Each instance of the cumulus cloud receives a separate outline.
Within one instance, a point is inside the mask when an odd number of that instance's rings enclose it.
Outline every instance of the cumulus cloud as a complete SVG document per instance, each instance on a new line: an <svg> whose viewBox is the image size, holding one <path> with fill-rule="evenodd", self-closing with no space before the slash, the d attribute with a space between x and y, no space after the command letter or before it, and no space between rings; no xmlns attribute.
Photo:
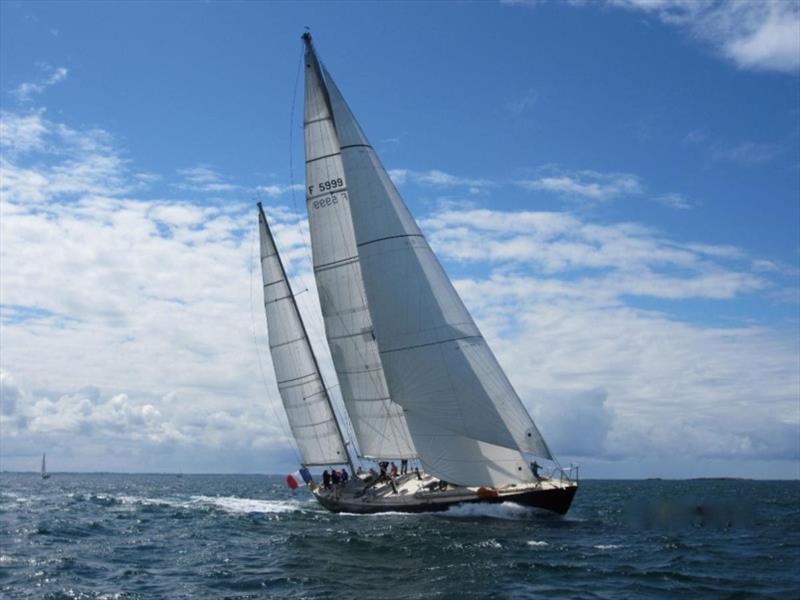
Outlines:
<svg viewBox="0 0 800 600"><path fill-rule="evenodd" d="M598 201L610 200L621 197L641 194L643 190L642 184L636 175L624 173L601 173L593 170L571 171L558 170L553 173L545 174L534 179L522 180L517 182L519 186L531 190L542 190L556 193L568 197L574 197Z"/></svg>
<svg viewBox="0 0 800 600"><path fill-rule="evenodd" d="M418 171L407 169L391 169L388 173L395 184L399 186L408 183L413 183L428 186L443 188L466 188L470 191L476 193L482 189L496 185L495 183L487 179L460 177L440 170L434 169L426 171Z"/></svg>
<svg viewBox="0 0 800 600"><path fill-rule="evenodd" d="M43 93L47 88L62 82L67 78L69 72L67 68L63 67L53 67L47 64L41 64L39 67L41 71L41 75L35 82L23 82L10 92L19 102L28 102L36 95Z"/></svg>
<svg viewBox="0 0 800 600"><path fill-rule="evenodd" d="M796 72L800 67L800 7L796 2L780 0L765 0L761 1L743 0L732 1L718 0L609 0L608 4L630 10L642 11L656 16L665 23L687 30L700 41L713 47L719 54L732 61L740 68L786 72Z"/></svg>
<svg viewBox="0 0 800 600"><path fill-rule="evenodd" d="M800 67L800 4L791 0L605 0L604 6L640 12L657 18L664 23L684 31L742 69L796 73ZM537 0L505 0L506 4L534 7L542 3ZM597 7L600 3L575 0L566 3L575 7Z"/></svg>

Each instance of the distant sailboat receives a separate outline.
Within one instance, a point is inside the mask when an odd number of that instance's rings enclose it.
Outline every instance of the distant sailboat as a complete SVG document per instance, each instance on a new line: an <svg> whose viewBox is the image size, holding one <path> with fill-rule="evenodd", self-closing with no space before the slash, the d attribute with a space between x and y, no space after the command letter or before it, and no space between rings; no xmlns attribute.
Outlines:
<svg viewBox="0 0 800 600"><path fill-rule="evenodd" d="M42 479L46 479L50 478L50 474L46 472L46 454L43 454L41 464L41 475Z"/></svg>
<svg viewBox="0 0 800 600"><path fill-rule="evenodd" d="M287 479L293 489L303 479L323 506L335 512L433 511L461 503L512 501L565 514L578 487L572 471L561 469L423 235L331 77L318 58L309 33L302 35L305 45L305 117L306 193L314 271L328 344L355 440L348 441L333 406L263 209L258 205L263 288L270 347L278 387L303 465L354 465L348 448L357 449L359 458L376 462L381 471L357 471L345 484L316 486L305 468ZM532 457L554 461L549 476L539 474L539 464ZM389 460L402 462L400 472L388 469ZM403 469L411 460L422 468Z"/></svg>

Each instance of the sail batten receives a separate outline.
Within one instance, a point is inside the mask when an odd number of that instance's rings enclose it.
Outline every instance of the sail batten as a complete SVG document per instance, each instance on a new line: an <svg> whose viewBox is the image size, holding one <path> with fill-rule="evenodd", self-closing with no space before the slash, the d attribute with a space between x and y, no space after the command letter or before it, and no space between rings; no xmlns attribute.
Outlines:
<svg viewBox="0 0 800 600"><path fill-rule="evenodd" d="M423 464L429 464L431 456L438 456L438 467L430 465L432 472L443 473L448 460L454 463L471 455L479 466L482 456L492 456L497 465L514 465L513 469L475 467L474 481L506 477L524 482L529 474L519 470L520 451L553 458L545 442L428 243L329 73L322 67L322 72L341 154L340 158L348 188L349 210L369 312L389 393L394 402L402 406L413 438Z"/></svg>
<svg viewBox="0 0 800 600"><path fill-rule="evenodd" d="M259 231L264 303L268 329L269 345L278 388L297 447L304 465L320 465L341 464L349 461L344 441L309 340L265 216L259 204Z"/></svg>
<svg viewBox="0 0 800 600"><path fill-rule="evenodd" d="M324 79L323 69L309 45L306 58L304 133L306 166L306 194L314 271L327 338L343 398L362 456L391 459L412 458L416 455L402 407L392 401L387 386L374 336L361 274L359 254L355 244L349 205L349 190L341 159L342 148L335 127L330 98Z"/></svg>

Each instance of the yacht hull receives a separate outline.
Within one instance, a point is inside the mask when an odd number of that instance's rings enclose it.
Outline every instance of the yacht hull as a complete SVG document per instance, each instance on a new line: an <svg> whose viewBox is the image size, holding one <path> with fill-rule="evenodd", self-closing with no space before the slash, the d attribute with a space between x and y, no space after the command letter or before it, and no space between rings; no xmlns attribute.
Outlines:
<svg viewBox="0 0 800 600"><path fill-rule="evenodd" d="M574 482L562 483L558 482L545 486L525 486L520 489L508 489L481 494L472 488L457 488L447 491L434 491L420 494L404 495L390 493L373 496L366 494L348 493L348 490L338 491L315 490L314 494L321 505L328 510L335 513L371 514L386 512L416 513L445 511L454 506L462 504L494 504L509 502L545 510L561 515L566 514L570 507L578 487Z"/></svg>

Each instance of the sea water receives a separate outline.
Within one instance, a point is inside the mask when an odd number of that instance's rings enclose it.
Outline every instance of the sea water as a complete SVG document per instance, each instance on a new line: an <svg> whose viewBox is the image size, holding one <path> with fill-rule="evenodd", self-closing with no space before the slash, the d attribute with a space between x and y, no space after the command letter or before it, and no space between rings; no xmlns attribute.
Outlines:
<svg viewBox="0 0 800 600"><path fill-rule="evenodd" d="M568 516L560 517L513 504L457 506L442 514L335 515L324 511L305 490L290 491L279 476L56 474L46 481L33 474L0 475L0 598L540 598L693 598L800 597L800 482L732 480L648 481L583 481Z"/></svg>

